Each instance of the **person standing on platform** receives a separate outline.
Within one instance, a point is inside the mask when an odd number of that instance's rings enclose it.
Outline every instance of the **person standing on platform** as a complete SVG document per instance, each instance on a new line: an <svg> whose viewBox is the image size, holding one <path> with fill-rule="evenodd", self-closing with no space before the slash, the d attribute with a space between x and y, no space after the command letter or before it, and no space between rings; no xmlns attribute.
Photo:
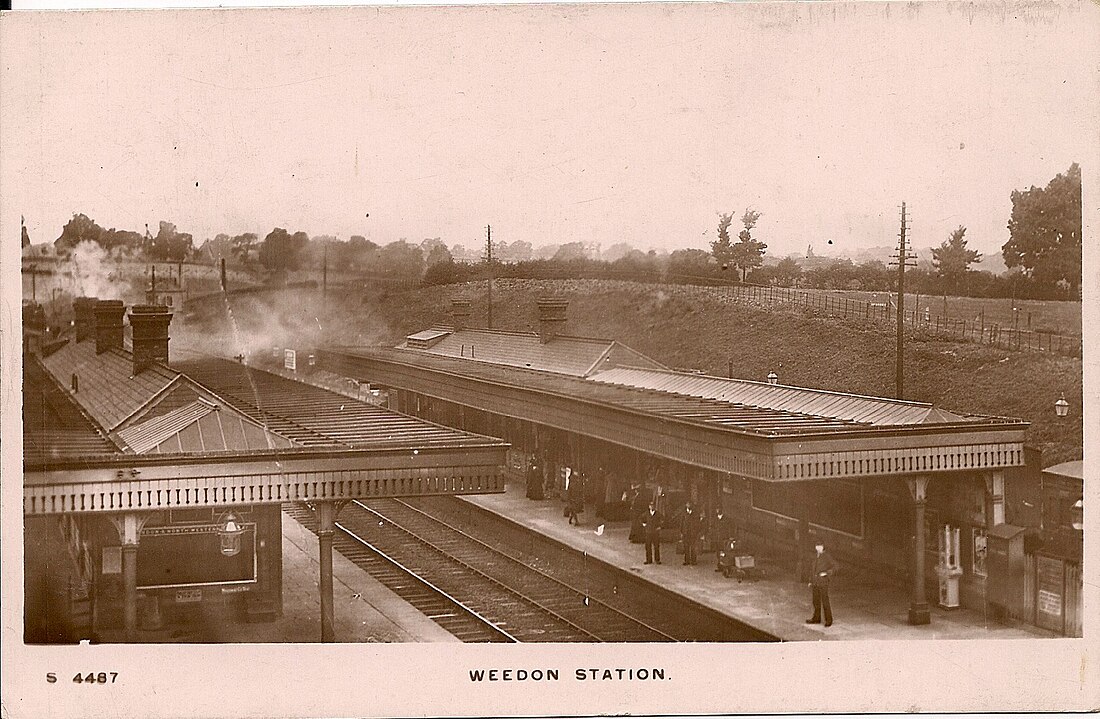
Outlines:
<svg viewBox="0 0 1100 719"><path fill-rule="evenodd" d="M661 563L660 553L661 531L663 524L663 516L656 509L654 504L650 503L641 518L645 541L646 557L645 564Z"/></svg>
<svg viewBox="0 0 1100 719"><path fill-rule="evenodd" d="M624 495L624 501L628 501L631 520L631 527L629 539L632 543L636 543L643 542L645 538L643 519L646 511L647 504L643 498L640 489L636 486L632 486L631 491L629 495Z"/></svg>
<svg viewBox="0 0 1100 719"><path fill-rule="evenodd" d="M715 570L717 572L723 571L720 564L720 552L725 549L730 539L734 537L734 530L732 518L725 514L720 506L715 519L715 544L717 563Z"/></svg>
<svg viewBox="0 0 1100 719"><path fill-rule="evenodd" d="M688 502L685 507L684 513L681 519L681 539L684 549L684 565L697 565L697 548L702 528L701 516L694 511L692 504Z"/></svg>
<svg viewBox="0 0 1100 719"><path fill-rule="evenodd" d="M813 573L810 585L812 589L813 616L805 622L811 624L818 624L824 617L824 627L830 627L833 622L829 596L830 579L838 567L834 559L826 552L823 544L819 542L815 546L816 555L813 564Z"/></svg>
<svg viewBox="0 0 1100 719"><path fill-rule="evenodd" d="M580 473L574 472L567 468L567 483L566 492L568 516L570 525L580 525L578 514L583 511L583 480Z"/></svg>
<svg viewBox="0 0 1100 719"><path fill-rule="evenodd" d="M533 455L529 460L526 475L526 497L530 499L539 500L544 499L543 475L542 468Z"/></svg>

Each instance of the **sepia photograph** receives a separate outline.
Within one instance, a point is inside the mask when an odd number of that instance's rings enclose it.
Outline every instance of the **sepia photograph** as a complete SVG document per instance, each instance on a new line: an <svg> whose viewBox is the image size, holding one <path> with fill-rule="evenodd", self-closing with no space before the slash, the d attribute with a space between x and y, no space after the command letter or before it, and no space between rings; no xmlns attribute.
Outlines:
<svg viewBox="0 0 1100 719"><path fill-rule="evenodd" d="M1100 671L1086 649L1096 636L1095 480L1084 481L1096 434L1095 345L1084 328L1097 319L1094 242L1100 205L1100 10L1092 3L775 2L8 11L0 15L0 161L3 292L3 615L6 716L368 716L1097 709Z"/></svg>

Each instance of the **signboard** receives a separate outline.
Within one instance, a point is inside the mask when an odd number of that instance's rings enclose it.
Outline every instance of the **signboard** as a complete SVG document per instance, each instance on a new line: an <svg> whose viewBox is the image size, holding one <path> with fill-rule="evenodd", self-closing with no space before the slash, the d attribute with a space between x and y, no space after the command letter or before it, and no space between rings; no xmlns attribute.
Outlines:
<svg viewBox="0 0 1100 719"><path fill-rule="evenodd" d="M103 548L102 553L102 572L104 575L113 574L120 574L122 571L122 555L120 546L108 546Z"/></svg>
<svg viewBox="0 0 1100 719"><path fill-rule="evenodd" d="M142 589L237 584L256 581L255 524L243 524L245 531L241 538L241 551L232 557L222 555L218 525L169 526L148 528L143 530L138 550L138 587Z"/></svg>
<svg viewBox="0 0 1100 719"><path fill-rule="evenodd" d="M284 368L296 372L296 354L295 350L289 349L284 350Z"/></svg>
<svg viewBox="0 0 1100 719"><path fill-rule="evenodd" d="M1059 632L1063 630L1064 563L1062 560L1039 555L1036 559L1036 584L1037 588L1036 603L1036 624L1041 627Z"/></svg>

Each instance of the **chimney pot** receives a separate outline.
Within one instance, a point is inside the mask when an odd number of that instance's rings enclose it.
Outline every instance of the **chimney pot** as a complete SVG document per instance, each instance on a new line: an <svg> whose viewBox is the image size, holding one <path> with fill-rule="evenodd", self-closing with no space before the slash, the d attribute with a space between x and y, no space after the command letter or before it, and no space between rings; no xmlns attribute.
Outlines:
<svg viewBox="0 0 1100 719"><path fill-rule="evenodd" d="M456 332L460 331L466 328L467 322L471 314L471 301L467 299L452 299L451 304L451 311L454 330Z"/></svg>
<svg viewBox="0 0 1100 719"><path fill-rule="evenodd" d="M80 342L94 336L96 323L95 312L95 306L97 299L93 297L78 297L73 300L74 322L76 337L76 341Z"/></svg>
<svg viewBox="0 0 1100 719"><path fill-rule="evenodd" d="M132 333L134 371L135 375L157 362L166 364L169 358L168 351L169 336L168 329L172 316L167 307L149 304L132 306L129 316Z"/></svg>
<svg viewBox="0 0 1100 719"><path fill-rule="evenodd" d="M94 307L96 324L95 328L96 348L97 354L101 354L111 349L123 349L125 306L121 300L98 300Z"/></svg>
<svg viewBox="0 0 1100 719"><path fill-rule="evenodd" d="M568 300L556 298L543 298L537 300L539 324L539 331L540 343L545 344L554 339L559 333L567 319Z"/></svg>

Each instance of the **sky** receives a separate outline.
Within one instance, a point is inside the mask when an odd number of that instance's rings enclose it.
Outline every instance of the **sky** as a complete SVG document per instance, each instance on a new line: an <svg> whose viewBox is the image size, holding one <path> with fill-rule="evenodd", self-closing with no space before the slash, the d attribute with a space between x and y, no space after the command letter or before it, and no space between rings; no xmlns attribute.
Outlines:
<svg viewBox="0 0 1100 719"><path fill-rule="evenodd" d="M938 245L956 226L965 224L971 248L995 255L1006 240L1011 190L1044 184L1074 163L1097 167L1097 67L1100 57L1093 7L1082 5L764 4L647 5L14 13L3 18L3 163L12 196L34 242L54 240L72 213L83 212L104 226L140 230L166 219L197 239L279 227L346 238L359 233L380 244L402 238L477 245L492 224L494 239L542 244L575 242L662 248L709 247L719 214L753 208L763 213L755 233L775 256L828 248L843 252L895 244L900 203L905 200L916 247Z"/></svg>

